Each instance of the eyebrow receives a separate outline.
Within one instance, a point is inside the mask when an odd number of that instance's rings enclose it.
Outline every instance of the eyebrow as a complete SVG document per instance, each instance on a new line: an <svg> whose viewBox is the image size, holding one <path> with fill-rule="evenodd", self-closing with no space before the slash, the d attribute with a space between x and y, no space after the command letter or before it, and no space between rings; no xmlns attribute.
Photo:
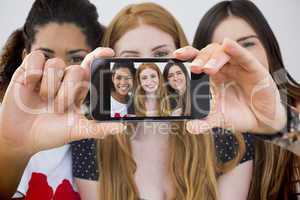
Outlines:
<svg viewBox="0 0 300 200"><path fill-rule="evenodd" d="M68 51L68 54L73 54L83 51L87 53L90 51L83 49L76 49L74 50Z"/></svg>
<svg viewBox="0 0 300 200"><path fill-rule="evenodd" d="M169 46L165 44L164 45L160 45L153 48L152 49L151 51L154 51L161 48Z"/></svg>
<svg viewBox="0 0 300 200"><path fill-rule="evenodd" d="M40 48L36 49L39 50L44 51L49 53L54 54L54 51L50 49L46 48Z"/></svg>
<svg viewBox="0 0 300 200"><path fill-rule="evenodd" d="M123 51L119 54L121 55L126 53L131 54L139 54L137 53L139 52L130 50L127 50Z"/></svg>
<svg viewBox="0 0 300 200"><path fill-rule="evenodd" d="M237 38L237 42L239 42L252 38L257 38L258 40L258 36L254 35L250 35L248 36L242 37L238 39Z"/></svg>
<svg viewBox="0 0 300 200"><path fill-rule="evenodd" d="M68 54L73 54L83 51L87 53L88 53L88 50L82 49L76 49L74 50L68 51ZM46 48L39 48L36 50L41 50L49 53L54 54L54 51L50 49Z"/></svg>
<svg viewBox="0 0 300 200"><path fill-rule="evenodd" d="M138 51L130 50L126 50L124 51L123 51L119 54L122 55L126 53L131 54L139 54L139 52ZM160 45L155 47L151 49L152 52L157 50L158 49L169 46L165 44L164 45Z"/></svg>

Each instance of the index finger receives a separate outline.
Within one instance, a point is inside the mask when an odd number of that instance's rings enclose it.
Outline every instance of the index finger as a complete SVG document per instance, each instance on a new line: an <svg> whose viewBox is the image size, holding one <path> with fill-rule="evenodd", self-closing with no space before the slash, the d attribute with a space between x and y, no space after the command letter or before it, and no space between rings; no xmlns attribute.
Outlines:
<svg viewBox="0 0 300 200"><path fill-rule="evenodd" d="M90 74L90 67L93 61L98 58L109 57L113 57L115 55L114 51L110 48L103 47L99 47L97 48L86 56L83 61L82 60L81 67L83 67L85 69L88 74Z"/></svg>

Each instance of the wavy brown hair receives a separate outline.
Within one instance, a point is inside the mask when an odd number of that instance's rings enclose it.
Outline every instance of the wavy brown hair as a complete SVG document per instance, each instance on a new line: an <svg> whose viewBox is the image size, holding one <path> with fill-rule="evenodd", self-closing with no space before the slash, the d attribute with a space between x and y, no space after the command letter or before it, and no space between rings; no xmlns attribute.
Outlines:
<svg viewBox="0 0 300 200"><path fill-rule="evenodd" d="M177 122L171 124L169 140L169 157L168 169L175 191L174 199L179 200L192 200L197 199L214 200L218 198L217 185L217 175L225 172L231 169L239 163L245 149L245 145L242 137L238 133L236 137L239 145L239 151L237 151L236 158L226 163L226 165L219 164L216 155L214 142L210 134L192 135L186 132L185 127L185 122ZM140 196L134 180L134 175L137 168L136 164L132 156L132 151L130 137L135 130L135 126L128 124L127 132L121 135L111 136L99 141L98 146L99 166L101 173L99 178L100 188L100 200L136 200ZM108 27L103 42L103 46L114 48L116 42L127 32L137 27L141 24L145 24L153 26L167 33L173 37L176 48L179 48L188 45L186 37L181 27L174 17L166 10L157 4L151 3L142 3L140 4L132 4L121 10L112 21Z"/></svg>

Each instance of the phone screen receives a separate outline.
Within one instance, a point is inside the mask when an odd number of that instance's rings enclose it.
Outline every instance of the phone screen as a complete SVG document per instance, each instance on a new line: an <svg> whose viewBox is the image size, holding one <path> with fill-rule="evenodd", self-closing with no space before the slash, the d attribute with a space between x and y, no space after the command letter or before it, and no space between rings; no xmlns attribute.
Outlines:
<svg viewBox="0 0 300 200"><path fill-rule="evenodd" d="M209 84L208 77L204 74L192 74L189 67L188 63L173 59L156 59L136 58L132 59L126 58L114 59L100 59L95 61L92 65L91 90L91 101L90 108L93 118L100 121L139 120L147 120L151 121L156 120L175 120L204 118L208 114L210 97L209 92Z"/></svg>

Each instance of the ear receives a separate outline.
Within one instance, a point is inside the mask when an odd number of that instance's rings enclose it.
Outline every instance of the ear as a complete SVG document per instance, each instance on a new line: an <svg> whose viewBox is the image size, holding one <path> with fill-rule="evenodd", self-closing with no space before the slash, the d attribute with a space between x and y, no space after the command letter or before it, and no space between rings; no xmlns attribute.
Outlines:
<svg viewBox="0 0 300 200"><path fill-rule="evenodd" d="M24 59L28 54L27 50L24 48L22 54L22 60L24 60Z"/></svg>

